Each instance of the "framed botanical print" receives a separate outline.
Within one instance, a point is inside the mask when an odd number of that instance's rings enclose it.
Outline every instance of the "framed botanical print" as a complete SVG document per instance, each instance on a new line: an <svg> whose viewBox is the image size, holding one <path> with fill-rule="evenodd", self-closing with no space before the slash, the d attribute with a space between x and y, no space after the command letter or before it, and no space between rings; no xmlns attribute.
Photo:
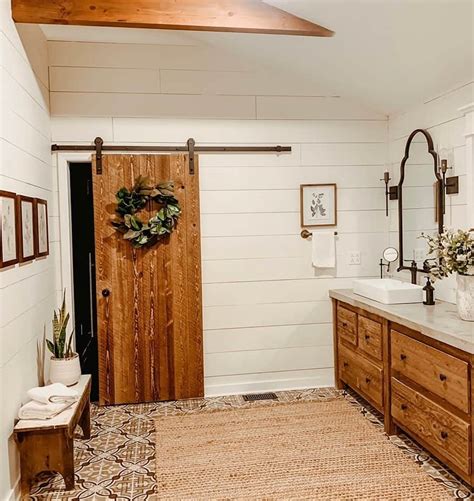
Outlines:
<svg viewBox="0 0 474 501"><path fill-rule="evenodd" d="M18 237L17 204L16 206L16 194L9 192L0 190L0 268L4 268L16 264L19 260Z"/></svg>
<svg viewBox="0 0 474 501"><path fill-rule="evenodd" d="M47 202L48 201L36 198L34 201L34 234L35 256L40 257L47 256L49 253L48 219Z"/></svg>
<svg viewBox="0 0 474 501"><path fill-rule="evenodd" d="M336 184L306 184L300 186L300 197L301 227L314 227L337 226L337 188Z"/></svg>
<svg viewBox="0 0 474 501"><path fill-rule="evenodd" d="M17 195L17 206L18 218L19 236L18 240L19 246L19 261L24 262L29 261L35 258L35 240L34 217L34 199L32 198L21 195Z"/></svg>

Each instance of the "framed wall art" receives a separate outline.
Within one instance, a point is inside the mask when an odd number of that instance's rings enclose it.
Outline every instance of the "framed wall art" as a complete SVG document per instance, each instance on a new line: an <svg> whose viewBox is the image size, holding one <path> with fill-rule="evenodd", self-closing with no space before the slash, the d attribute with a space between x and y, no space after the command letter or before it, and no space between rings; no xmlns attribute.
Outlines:
<svg viewBox="0 0 474 501"><path fill-rule="evenodd" d="M337 185L333 184L306 184L300 186L300 201L301 223L301 227L324 227L337 225Z"/></svg>
<svg viewBox="0 0 474 501"><path fill-rule="evenodd" d="M19 244L19 262L24 262L29 261L35 258L35 239L34 216L34 198L21 195L17 195L17 206L19 234L18 242Z"/></svg>
<svg viewBox="0 0 474 501"><path fill-rule="evenodd" d="M18 220L17 213L16 194L9 192L0 190L0 268L4 268L18 263L19 259L18 236Z"/></svg>
<svg viewBox="0 0 474 501"><path fill-rule="evenodd" d="M35 255L37 257L43 257L49 255L49 245L48 222L48 217L47 202L48 201L36 198L34 201L34 233Z"/></svg>

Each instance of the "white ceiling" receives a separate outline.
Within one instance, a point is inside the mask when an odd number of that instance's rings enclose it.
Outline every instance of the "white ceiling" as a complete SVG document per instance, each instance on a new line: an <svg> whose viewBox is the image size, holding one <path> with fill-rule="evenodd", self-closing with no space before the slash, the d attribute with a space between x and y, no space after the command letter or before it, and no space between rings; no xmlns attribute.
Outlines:
<svg viewBox="0 0 474 501"><path fill-rule="evenodd" d="M61 40L100 41L134 43L162 43L182 45L207 44L224 49L259 66L291 73L295 78L308 80L327 93L354 99L389 115L430 99L460 85L474 80L474 0L266 0L271 4L334 30L337 34L332 38L319 38L221 33L198 33L108 28L43 26L47 39Z"/></svg>

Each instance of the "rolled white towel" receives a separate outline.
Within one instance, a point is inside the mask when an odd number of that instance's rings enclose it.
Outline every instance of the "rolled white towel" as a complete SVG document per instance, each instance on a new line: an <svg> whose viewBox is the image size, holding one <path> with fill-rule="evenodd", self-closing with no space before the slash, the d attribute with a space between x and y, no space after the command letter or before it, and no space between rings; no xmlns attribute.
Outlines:
<svg viewBox="0 0 474 501"><path fill-rule="evenodd" d="M50 403L46 404L42 403L32 400L21 407L18 415L19 419L42 420L50 419L54 417L73 405L73 402L65 403Z"/></svg>
<svg viewBox="0 0 474 501"><path fill-rule="evenodd" d="M53 403L70 403L78 400L78 393L76 390L69 388L63 384L59 383L55 383L42 387L38 387L28 390L27 395L31 399L44 404Z"/></svg>

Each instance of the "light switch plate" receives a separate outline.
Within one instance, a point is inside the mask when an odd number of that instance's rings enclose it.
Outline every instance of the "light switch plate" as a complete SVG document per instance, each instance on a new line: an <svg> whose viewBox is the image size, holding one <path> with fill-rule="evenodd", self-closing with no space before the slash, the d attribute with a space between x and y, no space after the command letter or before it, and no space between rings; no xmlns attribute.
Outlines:
<svg viewBox="0 0 474 501"><path fill-rule="evenodd" d="M361 263L361 253L358 251L353 251L349 253L349 265L360 265Z"/></svg>

